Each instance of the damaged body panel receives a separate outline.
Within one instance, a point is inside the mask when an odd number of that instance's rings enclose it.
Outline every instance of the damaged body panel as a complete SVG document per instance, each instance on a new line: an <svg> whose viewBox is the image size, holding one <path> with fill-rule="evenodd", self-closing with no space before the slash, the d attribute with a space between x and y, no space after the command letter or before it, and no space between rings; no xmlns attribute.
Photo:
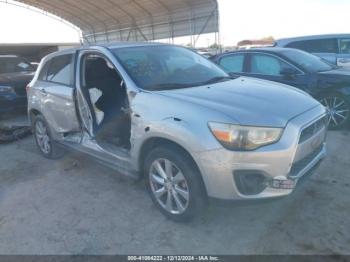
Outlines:
<svg viewBox="0 0 350 262"><path fill-rule="evenodd" d="M325 155L325 134L327 127L324 117L326 113L325 108L312 98L297 89L270 82L246 78L232 78L210 61L185 48L153 43L131 43L116 45L89 47L50 54L41 63L39 69L28 90L29 104L28 110L37 144L42 154L49 158L56 158L61 152L56 145L63 145L88 154L104 164L126 175L136 178L144 177L153 201L166 216L176 220L190 219L203 206L207 197L231 200L278 197L290 194L298 181L304 174L322 160ZM301 148L313 157L294 178L290 176L293 166L304 157L299 154ZM301 141L305 129L315 131ZM296 103L299 107L284 107ZM74 56L70 61L67 55Z"/></svg>

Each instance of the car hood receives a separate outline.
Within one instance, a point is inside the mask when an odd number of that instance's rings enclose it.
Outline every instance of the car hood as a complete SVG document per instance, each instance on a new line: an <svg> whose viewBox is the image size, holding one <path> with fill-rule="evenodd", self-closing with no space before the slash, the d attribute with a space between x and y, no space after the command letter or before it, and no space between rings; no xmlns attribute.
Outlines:
<svg viewBox="0 0 350 262"><path fill-rule="evenodd" d="M10 86L14 88L17 94L22 95L26 95L25 86L31 81L34 76L35 72L21 72L17 73L14 73L0 74L0 85L6 86Z"/></svg>
<svg viewBox="0 0 350 262"><path fill-rule="evenodd" d="M322 72L318 72L317 75L319 83L319 86L321 86L325 88L333 88L350 87L350 69L348 68L338 68L333 70Z"/></svg>
<svg viewBox="0 0 350 262"><path fill-rule="evenodd" d="M234 121L242 125L278 127L285 127L289 120L315 107L320 105L318 102L304 92L289 86L269 81L252 78L241 77L234 80L218 83L213 85L167 91L161 91L163 95L215 110L227 115ZM209 120L207 121L215 121L215 119Z"/></svg>

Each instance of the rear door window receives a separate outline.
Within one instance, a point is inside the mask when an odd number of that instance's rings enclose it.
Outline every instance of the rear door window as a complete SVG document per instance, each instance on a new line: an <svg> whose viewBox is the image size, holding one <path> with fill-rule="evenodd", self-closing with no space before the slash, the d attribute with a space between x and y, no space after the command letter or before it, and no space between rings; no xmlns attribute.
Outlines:
<svg viewBox="0 0 350 262"><path fill-rule="evenodd" d="M231 73L240 73L244 71L244 65L245 55L243 54L232 54L234 55L230 55L224 56L221 60L220 58L219 64L226 72Z"/></svg>
<svg viewBox="0 0 350 262"><path fill-rule="evenodd" d="M68 55L63 55L52 58L48 67L46 80L52 82L58 83L66 85L72 85L72 81L73 77L72 78L73 70L73 63L72 65L73 55L71 54L66 54Z"/></svg>
<svg viewBox="0 0 350 262"><path fill-rule="evenodd" d="M350 38L348 39L340 39L339 42L340 53L343 54L350 54Z"/></svg>
<svg viewBox="0 0 350 262"><path fill-rule="evenodd" d="M314 53L337 53L338 49L337 40L332 38L333 39L324 39L310 40L298 41L290 43L286 46L286 47L299 49L307 52Z"/></svg>

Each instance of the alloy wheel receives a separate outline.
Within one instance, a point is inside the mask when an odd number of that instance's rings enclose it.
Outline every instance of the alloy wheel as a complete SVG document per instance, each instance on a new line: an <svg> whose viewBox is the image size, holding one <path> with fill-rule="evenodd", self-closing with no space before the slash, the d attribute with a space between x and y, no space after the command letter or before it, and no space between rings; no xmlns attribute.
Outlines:
<svg viewBox="0 0 350 262"><path fill-rule="evenodd" d="M44 154L49 154L51 149L50 137L49 136L48 131L45 125L42 121L38 120L40 121L36 121L35 128L35 136L40 149Z"/></svg>
<svg viewBox="0 0 350 262"><path fill-rule="evenodd" d="M322 98L320 102L327 108L328 114L328 123L331 127L335 127L343 125L348 119L350 113L350 109L347 102L342 98L337 96L329 96L329 97Z"/></svg>
<svg viewBox="0 0 350 262"><path fill-rule="evenodd" d="M157 201L163 209L172 214L181 214L185 212L189 204L190 197L188 184L185 177L182 172L174 163L169 160L165 159L156 159L151 166L149 176L149 180L152 192Z"/></svg>

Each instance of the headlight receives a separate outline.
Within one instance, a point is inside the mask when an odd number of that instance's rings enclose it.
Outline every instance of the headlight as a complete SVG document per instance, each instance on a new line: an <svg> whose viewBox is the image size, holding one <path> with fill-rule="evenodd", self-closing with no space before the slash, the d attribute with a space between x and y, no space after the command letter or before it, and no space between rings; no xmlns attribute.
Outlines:
<svg viewBox="0 0 350 262"><path fill-rule="evenodd" d="M220 143L226 148L232 150L241 151L245 151L254 150L263 146L275 143L279 140L283 132L283 128L274 128L256 127L235 125L229 124L220 123L216 123L210 122L209 126L213 134Z"/></svg>
<svg viewBox="0 0 350 262"><path fill-rule="evenodd" d="M14 89L12 87L8 86L0 86L0 93L15 93Z"/></svg>

